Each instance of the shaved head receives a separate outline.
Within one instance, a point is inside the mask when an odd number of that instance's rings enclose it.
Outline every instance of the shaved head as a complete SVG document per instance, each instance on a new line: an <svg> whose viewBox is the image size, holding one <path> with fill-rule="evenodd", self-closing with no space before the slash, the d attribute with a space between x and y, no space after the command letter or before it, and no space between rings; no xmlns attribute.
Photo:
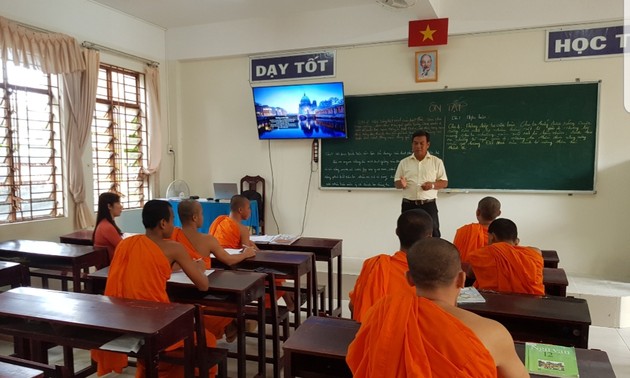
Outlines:
<svg viewBox="0 0 630 378"><path fill-rule="evenodd" d="M192 221L194 216L198 211L201 207L200 203L194 200L189 199L185 199L180 202L178 206L178 213L181 223L184 224Z"/></svg>
<svg viewBox="0 0 630 378"><path fill-rule="evenodd" d="M407 253L407 258L411 277L416 287L423 289L434 289L451 285L453 281L461 271L461 264L459 252L453 244L441 238L427 238L414 243Z"/></svg>
<svg viewBox="0 0 630 378"><path fill-rule="evenodd" d="M433 226L433 221L430 215L425 211L421 209L414 209L403 212L397 220L397 226L396 233L398 236L400 243L401 249L407 250L418 240L432 236Z"/></svg>
<svg viewBox="0 0 630 378"><path fill-rule="evenodd" d="M488 230L488 234L492 233L495 237L495 242L515 242L518 238L517 227L514 222L506 218L500 218L495 220L489 225Z"/></svg>
<svg viewBox="0 0 630 378"><path fill-rule="evenodd" d="M479 201L478 206L479 215L484 219L488 221L491 221L498 217L501 213L501 204L496 198L488 196L489 197L485 197Z"/></svg>
<svg viewBox="0 0 630 378"><path fill-rule="evenodd" d="M245 207L245 206L249 207L249 200L245 197L241 195L235 195L231 198L230 205L230 210L234 212L238 212L240 208Z"/></svg>

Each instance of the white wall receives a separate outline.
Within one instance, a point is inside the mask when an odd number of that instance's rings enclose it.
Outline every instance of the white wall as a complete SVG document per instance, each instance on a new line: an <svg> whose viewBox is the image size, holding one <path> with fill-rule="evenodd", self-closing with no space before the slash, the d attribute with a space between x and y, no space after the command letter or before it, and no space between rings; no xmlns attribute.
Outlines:
<svg viewBox="0 0 630 378"><path fill-rule="evenodd" d="M68 0L22 0L18 1L0 0L0 16L26 24L51 31L64 33L76 38L79 42L88 41L106 46L114 49L161 63L162 70L165 71L165 30L88 1ZM0 240L17 238L47 240L58 240L58 236L74 230L72 206L67 206L66 217L50 220L0 225ZM100 61L113 64L143 72L144 65L137 61L102 52ZM84 155L84 164L87 200L91 209L93 202L92 193L91 150L88 146ZM156 188L164 188L171 178L170 172L172 163L171 157L167 155L165 146L159 146L163 153L163 164L166 174L162 174ZM164 143L168 142L169 132L166 121L167 100L165 96L161 99L164 111L163 126ZM167 87L166 72L161 77L161 88ZM66 193L66 202L71 200Z"/></svg>
<svg viewBox="0 0 630 378"><path fill-rule="evenodd" d="M558 62L544 62L545 30L530 30L450 37L448 46L439 46L439 82L416 84L414 78L414 50L403 43L337 49L337 79L344 82L347 95L418 91L434 89L536 84L601 80L597 195L581 195L493 193L503 203L503 216L513 219L519 227L522 244L558 250L562 266L570 273L630 281L630 272L626 258L630 249L630 235L626 218L630 201L626 192L630 184L630 151L627 147L630 136L630 117L623 109L622 56ZM307 191L310 191L304 235L338 238L344 239L344 268L346 272L357 272L363 259L377 253L392 253L398 246L394 231L400 205L400 191L335 191L318 189L318 172L312 173L313 180L309 188L311 141L258 141L246 57L232 57L176 63L169 72L171 85L171 124L177 130L178 168L195 193L205 197L212 194L210 186L213 181L237 181L246 174L260 174L268 180L267 191L271 189L270 151L275 181L273 208L282 233L300 233ZM469 194L441 194L439 202L442 236L450 240L458 226L473 221L477 201L487 193ZM266 216L269 234L275 232L268 201Z"/></svg>

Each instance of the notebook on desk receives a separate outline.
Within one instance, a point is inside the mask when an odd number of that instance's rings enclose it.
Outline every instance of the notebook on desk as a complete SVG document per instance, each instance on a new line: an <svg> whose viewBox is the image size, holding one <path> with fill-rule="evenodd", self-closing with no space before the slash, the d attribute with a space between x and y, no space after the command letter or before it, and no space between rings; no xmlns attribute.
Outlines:
<svg viewBox="0 0 630 378"><path fill-rule="evenodd" d="M213 183L214 195L214 200L230 200L233 196L238 194L238 189L236 183Z"/></svg>

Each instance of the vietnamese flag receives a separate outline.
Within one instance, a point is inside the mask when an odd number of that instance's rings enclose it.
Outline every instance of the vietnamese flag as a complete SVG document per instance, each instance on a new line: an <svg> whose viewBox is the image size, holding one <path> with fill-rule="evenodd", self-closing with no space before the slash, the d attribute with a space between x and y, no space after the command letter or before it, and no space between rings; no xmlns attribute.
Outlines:
<svg viewBox="0 0 630 378"><path fill-rule="evenodd" d="M420 46L426 46L447 44L448 30L448 18L441 18L439 19L421 20L409 21L409 32L408 45L409 47Z"/></svg>

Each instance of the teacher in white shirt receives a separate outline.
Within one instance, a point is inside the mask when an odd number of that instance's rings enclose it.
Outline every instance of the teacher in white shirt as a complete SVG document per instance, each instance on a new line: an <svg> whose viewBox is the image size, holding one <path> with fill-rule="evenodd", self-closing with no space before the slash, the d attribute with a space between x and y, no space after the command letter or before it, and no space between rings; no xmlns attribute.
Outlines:
<svg viewBox="0 0 630 378"><path fill-rule="evenodd" d="M440 237L438 211L436 202L439 189L445 189L448 185L448 181L443 161L437 157L432 155L428 151L430 144L430 134L423 130L418 130L412 136L412 155L406 157L399 162L394 178L395 188L403 190L403 197L402 201L401 212L418 208L425 210L433 218L433 237Z"/></svg>

